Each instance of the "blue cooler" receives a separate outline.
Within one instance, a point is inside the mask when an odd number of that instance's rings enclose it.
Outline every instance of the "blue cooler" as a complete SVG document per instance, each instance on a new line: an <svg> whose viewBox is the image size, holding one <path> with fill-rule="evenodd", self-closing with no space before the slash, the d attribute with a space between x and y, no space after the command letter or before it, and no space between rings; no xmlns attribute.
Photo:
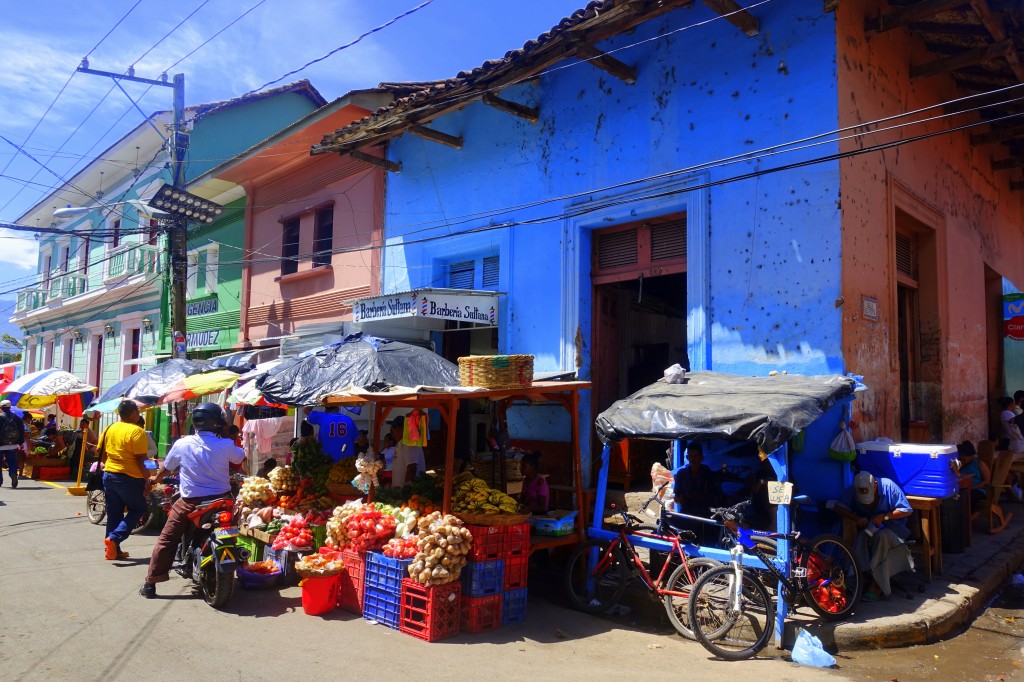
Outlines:
<svg viewBox="0 0 1024 682"><path fill-rule="evenodd" d="M958 492L959 481L951 463L957 458L956 445L896 443L872 441L857 444L857 467L880 477L888 478L897 483L906 495L940 498L951 497Z"/></svg>

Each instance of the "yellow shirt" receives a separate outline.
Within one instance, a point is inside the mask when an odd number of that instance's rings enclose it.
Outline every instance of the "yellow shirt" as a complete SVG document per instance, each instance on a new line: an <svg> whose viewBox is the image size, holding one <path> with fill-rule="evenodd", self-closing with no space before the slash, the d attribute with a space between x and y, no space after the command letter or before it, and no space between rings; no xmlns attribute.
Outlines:
<svg viewBox="0 0 1024 682"><path fill-rule="evenodd" d="M148 474L140 463L139 456L146 456L148 451L148 441L145 431L137 425L124 422L116 422L105 429L99 438L99 445L104 448L106 455L105 472L121 474L136 478L148 478Z"/></svg>

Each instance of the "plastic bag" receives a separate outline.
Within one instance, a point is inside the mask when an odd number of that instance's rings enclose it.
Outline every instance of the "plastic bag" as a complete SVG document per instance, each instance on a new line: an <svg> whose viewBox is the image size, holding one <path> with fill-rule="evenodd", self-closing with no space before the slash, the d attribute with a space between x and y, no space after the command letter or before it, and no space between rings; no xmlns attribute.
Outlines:
<svg viewBox="0 0 1024 682"><path fill-rule="evenodd" d="M673 508L674 500L674 477L669 469L659 463L655 463L652 467L651 471L652 485L652 492L658 496L660 502L663 507ZM645 508L645 512L651 516L658 516L661 510L655 511L649 508Z"/></svg>
<svg viewBox="0 0 1024 682"><path fill-rule="evenodd" d="M798 634L791 655L793 662L816 667L830 667L836 664L835 658L825 651L820 640L805 629L801 629Z"/></svg>
<svg viewBox="0 0 1024 682"><path fill-rule="evenodd" d="M845 422L840 424L840 429L830 445L829 452L829 456L836 460L846 462L853 462L856 458L856 445L852 436Z"/></svg>
<svg viewBox="0 0 1024 682"><path fill-rule="evenodd" d="M664 381L670 384L682 384L686 383L686 370L680 365L677 363L664 370Z"/></svg>

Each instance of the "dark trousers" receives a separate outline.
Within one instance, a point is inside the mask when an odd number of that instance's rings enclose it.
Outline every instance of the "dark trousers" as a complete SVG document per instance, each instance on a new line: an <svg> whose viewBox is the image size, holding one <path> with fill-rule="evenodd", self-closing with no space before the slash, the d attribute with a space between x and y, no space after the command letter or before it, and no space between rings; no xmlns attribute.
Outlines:
<svg viewBox="0 0 1024 682"><path fill-rule="evenodd" d="M103 482L107 514L106 519L106 537L115 541L118 545L129 537L131 530L135 528L147 510L147 502L145 496L145 479L114 473L103 473Z"/></svg>
<svg viewBox="0 0 1024 682"><path fill-rule="evenodd" d="M10 448L12 449L0 450L0 482L3 482L2 469L5 464L12 481L16 480L18 472L18 456L21 450L17 448Z"/></svg>
<svg viewBox="0 0 1024 682"><path fill-rule="evenodd" d="M151 583L163 582L169 579L169 572L173 564L178 544L191 522L187 517L198 506L180 497L173 505L152 553L147 574L146 582Z"/></svg>

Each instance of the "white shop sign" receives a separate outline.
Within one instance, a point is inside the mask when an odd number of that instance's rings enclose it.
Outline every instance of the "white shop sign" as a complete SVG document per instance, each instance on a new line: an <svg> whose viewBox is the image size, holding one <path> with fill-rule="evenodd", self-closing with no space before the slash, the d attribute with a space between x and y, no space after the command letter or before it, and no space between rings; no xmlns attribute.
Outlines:
<svg viewBox="0 0 1024 682"><path fill-rule="evenodd" d="M498 303L498 295L454 294L427 291L415 291L406 293L362 299L353 302L353 323L409 318L425 318L473 323L492 326L497 325Z"/></svg>

